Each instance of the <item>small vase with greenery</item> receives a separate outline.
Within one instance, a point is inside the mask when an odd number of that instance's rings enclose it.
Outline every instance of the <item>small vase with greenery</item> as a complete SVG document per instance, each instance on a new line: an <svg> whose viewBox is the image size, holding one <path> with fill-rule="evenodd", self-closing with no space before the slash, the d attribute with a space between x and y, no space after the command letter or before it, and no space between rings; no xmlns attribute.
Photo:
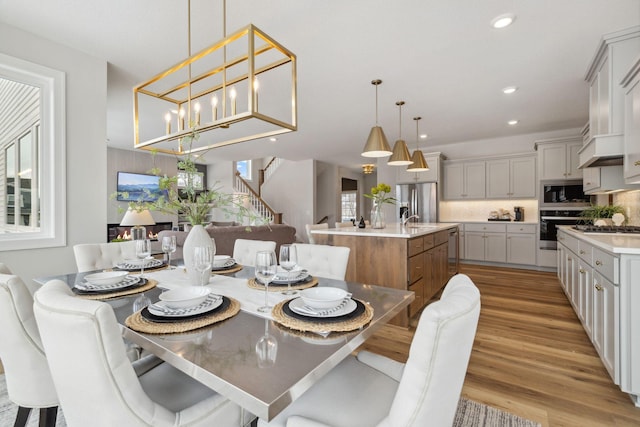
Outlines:
<svg viewBox="0 0 640 427"><path fill-rule="evenodd" d="M591 205L590 207L584 210L580 213L581 221L585 223L593 224L600 219L606 220L609 226L611 224L611 219L613 215L617 213L624 214L624 209L622 206L614 205Z"/></svg>
<svg viewBox="0 0 640 427"><path fill-rule="evenodd" d="M376 187L372 187L370 194L364 194L365 197L372 199L373 203L371 214L371 224L372 228L384 228L386 224L385 225L384 215L382 209L382 204L395 204L397 200L388 194L391 192L391 187L384 183L379 183Z"/></svg>

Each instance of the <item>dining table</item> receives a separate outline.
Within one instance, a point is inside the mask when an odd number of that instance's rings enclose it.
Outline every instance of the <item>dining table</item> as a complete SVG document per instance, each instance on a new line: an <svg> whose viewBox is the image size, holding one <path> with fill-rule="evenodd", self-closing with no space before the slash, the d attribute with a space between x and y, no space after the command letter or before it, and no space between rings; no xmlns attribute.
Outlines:
<svg viewBox="0 0 640 427"><path fill-rule="evenodd" d="M352 298L367 315L363 324L343 330L325 330L299 328L288 321L286 310L263 313L257 309L265 303L265 290L255 288L254 267L237 265L231 272L213 271L207 286L214 293L234 302L239 308L232 316L206 326L184 332L162 333L142 332L131 326L133 318L139 319L141 312L133 312L133 303L140 293L116 296L102 300L111 305L122 330L123 337L209 387L262 419L269 421L300 396L396 315L407 308L414 298L413 292L360 283L310 276L312 286L341 288L350 293ZM192 285L182 265L165 267L144 272L145 279L156 286L143 291L153 304L158 302L160 294L164 291ZM94 272L83 272L36 278L36 283L43 284L53 279L63 280L72 288L85 282L85 276ZM293 302L300 294L284 295L277 286L267 290L269 304L282 308ZM313 326L313 318L306 324Z"/></svg>

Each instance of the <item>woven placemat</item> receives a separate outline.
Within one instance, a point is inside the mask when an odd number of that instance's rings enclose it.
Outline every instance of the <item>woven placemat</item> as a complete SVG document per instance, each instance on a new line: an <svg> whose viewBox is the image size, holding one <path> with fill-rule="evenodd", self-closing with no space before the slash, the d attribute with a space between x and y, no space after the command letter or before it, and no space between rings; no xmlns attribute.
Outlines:
<svg viewBox="0 0 640 427"><path fill-rule="evenodd" d="M365 310L361 315L341 322L325 322L312 320L308 321L293 318L286 315L283 310L283 306L290 301L286 300L275 305L272 311L273 318L279 323L291 329L308 332L346 332L361 328L370 322L373 317L373 308L368 304L362 301L359 301L364 304Z"/></svg>
<svg viewBox="0 0 640 427"><path fill-rule="evenodd" d="M232 274L241 271L243 267L241 264L235 264L234 266L228 269L216 270L212 270L211 274L213 275L217 274L221 275Z"/></svg>
<svg viewBox="0 0 640 427"><path fill-rule="evenodd" d="M120 297L130 295L141 293L149 290L157 286L158 281L151 279L147 279L147 283L143 285L136 287L124 290L116 291L108 293L92 294L76 294L76 296L86 299L95 300L106 300Z"/></svg>
<svg viewBox="0 0 640 427"><path fill-rule="evenodd" d="M139 332L153 334L162 334L181 333L190 331L214 324L235 316L240 310L240 303L233 298L229 298L230 302L229 306L224 310L219 312L215 312L210 315L201 317L196 319L163 323L158 323L150 321L142 317L141 310L129 316L125 321L125 325L134 330Z"/></svg>
<svg viewBox="0 0 640 427"><path fill-rule="evenodd" d="M316 277L312 277L309 281L301 283L291 283L291 290L300 290L310 288L318 284L318 280ZM247 283L250 288L261 290L265 289L264 285L258 281L254 278L250 278ZM287 285L268 285L268 292L280 292L287 289Z"/></svg>

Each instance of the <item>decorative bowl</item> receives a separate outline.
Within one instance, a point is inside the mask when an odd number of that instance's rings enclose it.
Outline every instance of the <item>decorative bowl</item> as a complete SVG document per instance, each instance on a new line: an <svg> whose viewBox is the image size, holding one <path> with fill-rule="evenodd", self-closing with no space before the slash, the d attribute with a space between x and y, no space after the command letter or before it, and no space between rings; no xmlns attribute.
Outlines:
<svg viewBox="0 0 640 427"><path fill-rule="evenodd" d="M347 295L347 291L339 288L331 287L314 287L312 288L305 289L300 292L300 296L306 305L316 309L326 309L338 306L344 299Z"/></svg>
<svg viewBox="0 0 640 427"><path fill-rule="evenodd" d="M216 267L223 267L228 262L231 257L228 255L215 255L214 257L213 266Z"/></svg>
<svg viewBox="0 0 640 427"><path fill-rule="evenodd" d="M95 285L109 285L118 283L124 279L128 272L124 271L113 271L109 272L103 272L90 274L85 276L84 279L88 282Z"/></svg>
<svg viewBox="0 0 640 427"><path fill-rule="evenodd" d="M161 301L165 302L166 306L173 309L187 308L196 306L204 302L211 291L209 288L203 287L190 286L171 290L162 293L159 297Z"/></svg>

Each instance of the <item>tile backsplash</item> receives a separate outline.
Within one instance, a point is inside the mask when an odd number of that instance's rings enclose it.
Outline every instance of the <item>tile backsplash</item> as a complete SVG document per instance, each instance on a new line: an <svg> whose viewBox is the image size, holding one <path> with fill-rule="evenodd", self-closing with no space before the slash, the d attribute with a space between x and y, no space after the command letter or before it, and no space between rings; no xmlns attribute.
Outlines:
<svg viewBox="0 0 640 427"><path fill-rule="evenodd" d="M633 191L618 193L613 195L613 204L623 206L625 209L625 215L627 218L627 224L630 225L640 226L640 190Z"/></svg>
<svg viewBox="0 0 640 427"><path fill-rule="evenodd" d="M487 221L491 211L497 211L502 208L513 214L513 206L520 206L524 208L524 212L525 222L538 222L538 200L475 200L473 201L441 201L439 204L439 221L444 222Z"/></svg>

